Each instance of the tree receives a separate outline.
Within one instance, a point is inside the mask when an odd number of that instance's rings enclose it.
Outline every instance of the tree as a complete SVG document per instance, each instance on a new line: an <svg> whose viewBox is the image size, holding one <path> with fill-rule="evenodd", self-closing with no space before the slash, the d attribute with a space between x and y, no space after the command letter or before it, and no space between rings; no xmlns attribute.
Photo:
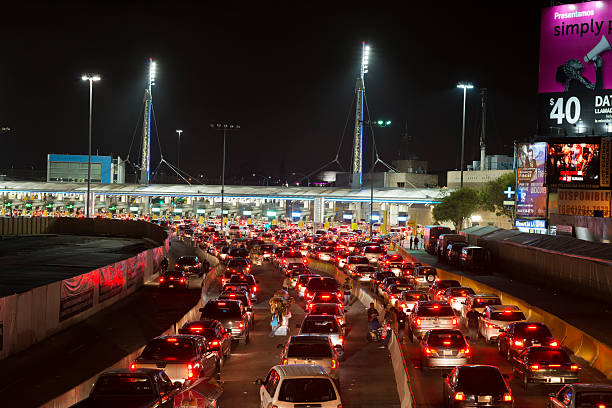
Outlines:
<svg viewBox="0 0 612 408"><path fill-rule="evenodd" d="M513 200L504 193L509 186L514 191L516 191L516 182L515 173L511 172L503 175L494 180L487 183L480 192L481 201L481 205L484 210L494 212L498 216L506 215L509 218L514 219L515 215L515 207L502 205L504 200Z"/></svg>
<svg viewBox="0 0 612 408"><path fill-rule="evenodd" d="M433 211L433 215L436 220L440 222L445 221L450 221L454 224L457 231L461 229L464 220L472 215L480 206L480 199L478 191L467 188L463 188L455 191L443 198L441 203L434 206Z"/></svg>

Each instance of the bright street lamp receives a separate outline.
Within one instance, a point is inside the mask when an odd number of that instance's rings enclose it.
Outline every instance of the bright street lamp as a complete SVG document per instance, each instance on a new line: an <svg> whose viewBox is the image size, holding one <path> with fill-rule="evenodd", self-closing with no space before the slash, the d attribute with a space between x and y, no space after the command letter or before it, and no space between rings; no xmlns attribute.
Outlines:
<svg viewBox="0 0 612 408"><path fill-rule="evenodd" d="M461 163L460 174L461 176L460 187L463 188L463 184L464 158L464 151L465 129L465 119L466 97L466 93L467 89L471 89L475 87L471 84L467 83L458 83L457 88L463 89L463 97L462 132L461 156Z"/></svg>
<svg viewBox="0 0 612 408"><path fill-rule="evenodd" d="M99 75L91 74L84 74L81 79L84 81L89 81L89 126L88 149L88 168L87 185L86 208L86 217L89 218L90 216L90 204L91 167L91 161L92 127L92 104L93 82L101 81L101 77Z"/></svg>
<svg viewBox="0 0 612 408"><path fill-rule="evenodd" d="M178 135L178 145L177 162L177 168L181 169L180 168L180 141L182 130L179 129L175 131Z"/></svg>

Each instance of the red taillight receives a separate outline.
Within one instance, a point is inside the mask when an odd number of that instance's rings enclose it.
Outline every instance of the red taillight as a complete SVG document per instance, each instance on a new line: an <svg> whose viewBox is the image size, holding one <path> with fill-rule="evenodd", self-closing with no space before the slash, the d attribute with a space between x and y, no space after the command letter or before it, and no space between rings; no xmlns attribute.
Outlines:
<svg viewBox="0 0 612 408"><path fill-rule="evenodd" d="M165 280L165 278L163 277L159 277L159 283L163 283Z"/></svg>
<svg viewBox="0 0 612 408"><path fill-rule="evenodd" d="M331 369L337 369L338 365L338 364L337 360L333 359L331 361Z"/></svg>
<svg viewBox="0 0 612 408"><path fill-rule="evenodd" d="M425 353L428 354L437 353L437 350L435 348L431 348L427 347L425 349Z"/></svg>
<svg viewBox="0 0 612 408"><path fill-rule="evenodd" d="M570 368L571 371L575 371L579 370L579 366L577 365L571 365Z"/></svg>
<svg viewBox="0 0 612 408"><path fill-rule="evenodd" d="M515 340L514 343L515 346L518 347L522 347L524 346L524 342L521 340Z"/></svg>
<svg viewBox="0 0 612 408"><path fill-rule="evenodd" d="M175 268L179 268L179 264L177 262L175 265Z"/></svg>
<svg viewBox="0 0 612 408"><path fill-rule="evenodd" d="M512 397L511 394L507 393L506 392L503 396L503 401L506 402L510 402L512 401Z"/></svg>
<svg viewBox="0 0 612 408"><path fill-rule="evenodd" d="M203 327L196 326L192 326L191 328L190 326L190 331L194 332L199 333L203 331Z"/></svg>
<svg viewBox="0 0 612 408"><path fill-rule="evenodd" d="M137 366L136 364L132 363L130 366L130 370L136 370Z"/></svg>
<svg viewBox="0 0 612 408"><path fill-rule="evenodd" d="M188 364L187 369L188 367L188 378L190 379L194 377L193 369L193 365L192 364Z"/></svg>
<svg viewBox="0 0 612 408"><path fill-rule="evenodd" d="M179 282L182 283L186 282L185 281L185 278L180 278Z"/></svg>
<svg viewBox="0 0 612 408"><path fill-rule="evenodd" d="M283 358L282 361L282 365L286 365L288 364L288 360L287 358Z"/></svg>
<svg viewBox="0 0 612 408"><path fill-rule="evenodd" d="M556 341L552 341L550 344L551 347L558 347L559 345L560 344Z"/></svg>
<svg viewBox="0 0 612 408"><path fill-rule="evenodd" d="M421 326L421 320L418 318L417 318L415 323L416 325L417 326Z"/></svg>
<svg viewBox="0 0 612 408"><path fill-rule="evenodd" d="M256 285L255 287L254 285L253 290L254 293L257 292L258 289Z"/></svg>
<svg viewBox="0 0 612 408"><path fill-rule="evenodd" d="M213 341L209 342L210 346L216 349L220 346L220 342L217 340L211 340Z"/></svg>
<svg viewBox="0 0 612 408"><path fill-rule="evenodd" d="M454 394L454 399L458 401L464 401L465 399L465 394L462 392L458 392Z"/></svg>
<svg viewBox="0 0 612 408"><path fill-rule="evenodd" d="M461 349L457 352L460 353L466 354L466 355L471 353L471 349L469 347L465 347L467 348Z"/></svg>
<svg viewBox="0 0 612 408"><path fill-rule="evenodd" d="M455 326L458 324L458 321L456 317L453 317L452 320L452 325Z"/></svg>
<svg viewBox="0 0 612 408"><path fill-rule="evenodd" d="M341 336L340 335L339 340L341 344L344 344L344 340L345 341L343 337Z"/></svg>
<svg viewBox="0 0 612 408"><path fill-rule="evenodd" d="M540 366L537 364L533 364L535 365L531 365L530 368L531 371L538 371L540 370Z"/></svg>
<svg viewBox="0 0 612 408"><path fill-rule="evenodd" d="M244 322L240 322L239 325L239 329L244 329L245 325Z"/></svg>

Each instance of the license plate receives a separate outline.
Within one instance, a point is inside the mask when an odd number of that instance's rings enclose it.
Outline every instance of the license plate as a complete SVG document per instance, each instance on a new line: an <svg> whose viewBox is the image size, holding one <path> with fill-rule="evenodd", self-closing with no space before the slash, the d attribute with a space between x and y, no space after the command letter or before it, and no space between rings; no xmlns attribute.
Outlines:
<svg viewBox="0 0 612 408"><path fill-rule="evenodd" d="M175 286L173 285L169 285L169 288L173 288Z"/></svg>
<svg viewBox="0 0 612 408"><path fill-rule="evenodd" d="M478 396L477 401L477 402L482 403L488 403L492 402L492 396Z"/></svg>
<svg viewBox="0 0 612 408"><path fill-rule="evenodd" d="M550 380L551 383L561 383L561 378L559 377L551 377Z"/></svg>

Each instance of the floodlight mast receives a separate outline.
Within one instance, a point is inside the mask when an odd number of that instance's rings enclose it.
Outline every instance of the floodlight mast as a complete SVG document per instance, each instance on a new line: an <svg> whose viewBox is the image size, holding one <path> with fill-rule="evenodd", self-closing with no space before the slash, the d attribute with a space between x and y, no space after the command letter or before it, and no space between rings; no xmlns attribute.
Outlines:
<svg viewBox="0 0 612 408"><path fill-rule="evenodd" d="M358 188L362 185L362 181L363 135L363 108L365 88L364 79L365 75L368 71L368 64L370 48L364 41L362 44L362 54L359 77L357 78L355 91L356 93L356 102L355 121L352 166L352 173L351 188Z"/></svg>
<svg viewBox="0 0 612 408"><path fill-rule="evenodd" d="M149 67L148 78L143 100L144 104L144 112L142 138L141 172L140 177L140 184L149 184L150 180L150 154L151 132L152 91L152 86L155 85L156 69L156 63L149 57Z"/></svg>

